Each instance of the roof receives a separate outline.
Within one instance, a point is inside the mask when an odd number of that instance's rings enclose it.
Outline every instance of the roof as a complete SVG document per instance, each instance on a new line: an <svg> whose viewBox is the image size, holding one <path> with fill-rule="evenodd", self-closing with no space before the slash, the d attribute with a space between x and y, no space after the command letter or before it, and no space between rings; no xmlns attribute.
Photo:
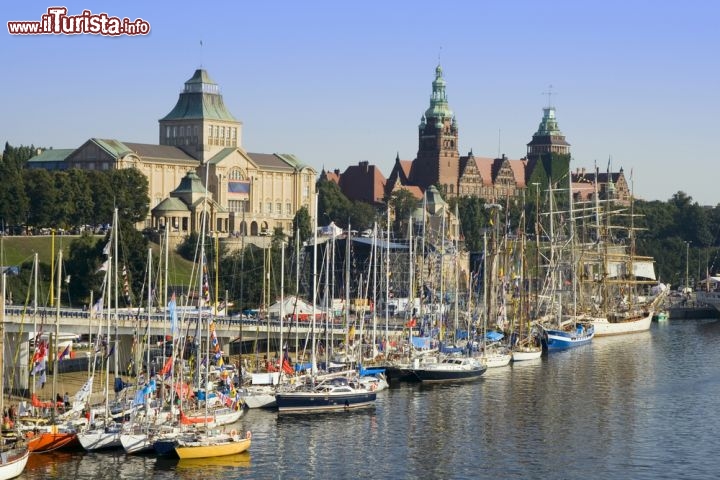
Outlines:
<svg viewBox="0 0 720 480"><path fill-rule="evenodd" d="M493 185L493 175L492 175L495 159L487 157L474 157L475 163L479 173L482 179L482 184L488 186Z"/></svg>
<svg viewBox="0 0 720 480"><path fill-rule="evenodd" d="M212 157L208 161L208 163L213 164L217 164L225 158L237 150L237 147L225 147Z"/></svg>
<svg viewBox="0 0 720 480"><path fill-rule="evenodd" d="M166 145L159 145L125 142L118 142L142 158L162 160L170 160L175 161L180 160L184 160L198 164L198 160L192 157L178 147ZM109 142L109 140L105 140L105 142Z"/></svg>
<svg viewBox="0 0 720 480"><path fill-rule="evenodd" d="M171 120L198 119L222 121L237 122L231 113L227 110L217 84L211 79L205 70L198 69L189 80L185 82L185 90L181 93L175 107L160 121Z"/></svg>
<svg viewBox="0 0 720 480"><path fill-rule="evenodd" d="M418 200L422 200L423 196L423 192L421 188L417 186L413 185L403 185L396 183L394 190L405 190L409 192L414 198Z"/></svg>
<svg viewBox="0 0 720 480"><path fill-rule="evenodd" d="M276 154L248 153L249 158L256 163L260 167L265 169L286 170L294 170L294 168L284 159Z"/></svg>
<svg viewBox="0 0 720 480"><path fill-rule="evenodd" d="M29 159L28 162L61 162L65 160L76 149L46 149L37 155Z"/></svg>
<svg viewBox="0 0 720 480"><path fill-rule="evenodd" d="M155 207L151 210L153 214L154 213L167 212L188 212L189 210L188 206L183 202L179 199L174 197L168 197L161 202Z"/></svg>
<svg viewBox="0 0 720 480"><path fill-rule="evenodd" d="M201 180L198 176L194 171L189 171L186 175L181 181L177 188L171 192L171 196L176 196L180 194L187 193L198 193L205 194L207 191L203 185Z"/></svg>
<svg viewBox="0 0 720 480"><path fill-rule="evenodd" d="M342 192L348 199L356 201L361 201L369 203L381 203L384 199L386 179L378 167L374 165L370 165L366 160L356 165L347 167L340 177L340 187Z"/></svg>

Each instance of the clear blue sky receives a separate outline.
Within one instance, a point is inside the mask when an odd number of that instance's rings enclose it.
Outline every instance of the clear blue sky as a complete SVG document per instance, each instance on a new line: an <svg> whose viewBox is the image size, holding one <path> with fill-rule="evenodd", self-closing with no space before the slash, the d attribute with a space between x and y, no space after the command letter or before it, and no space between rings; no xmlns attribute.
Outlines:
<svg viewBox="0 0 720 480"><path fill-rule="evenodd" d="M476 156L522 157L549 99L542 95L552 83L559 126L572 146L573 168L605 168L611 156L613 170L633 171L634 194L646 200L666 200L681 190L703 205L720 204L718 149L713 142L720 133L719 26L720 3L712 1L668 2L646 1L370 1L102 2L87 0L83 2L12 2L2 8L3 31L0 38L2 56L0 142L73 149L93 136L145 143L158 143L158 120L172 109L185 82L201 64L221 87L227 107L244 124L243 145L248 151L294 153L313 167L342 170L365 159L389 175L397 152L402 159L413 159L417 151L417 126L428 103L438 56L444 70L449 102L459 124L461 155L472 149ZM5 21L38 20L48 7L60 4L76 15L84 10L132 19L142 18L152 25L149 36L121 37L43 35L34 37L8 35Z"/></svg>

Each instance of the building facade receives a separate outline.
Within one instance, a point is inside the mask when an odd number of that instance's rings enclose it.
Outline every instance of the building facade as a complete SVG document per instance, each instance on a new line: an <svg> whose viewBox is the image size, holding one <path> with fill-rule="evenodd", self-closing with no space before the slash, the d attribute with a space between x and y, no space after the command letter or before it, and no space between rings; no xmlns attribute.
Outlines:
<svg viewBox="0 0 720 480"><path fill-rule="evenodd" d="M314 191L317 172L291 154L247 152L242 146L242 125L226 108L219 87L204 70L198 69L185 84L176 104L167 115L159 120L159 145L126 142L113 139L92 138L76 149L41 153L28 161L28 168L37 168L105 170L120 168L137 168L148 180L150 208L151 212L165 200L174 197L170 194L180 188L190 172L194 173L208 193L220 214L210 228L222 236L243 235L260 235L273 232L275 228L281 228L285 234L291 235L293 218L298 209L305 206L312 218L314 211ZM165 225L166 219L159 210L157 215L149 216L145 226L157 228ZM173 207L179 207L179 203L172 201Z"/></svg>
<svg viewBox="0 0 720 480"><path fill-rule="evenodd" d="M503 199L520 196L534 177L559 179L566 178L569 172L570 146L559 128L554 107L550 106L543 109L543 115L538 128L527 145L526 157L519 159L511 159L503 155L499 158L475 156L472 151L462 157L458 152L459 135L458 122L448 103L442 68L438 66L435 71L429 106L422 116L418 130L418 150L415 160L401 160L398 154L386 183L386 196L399 189L408 189L417 197L434 184L446 198L461 196L479 197L491 202L497 202ZM576 197L589 195L586 181L599 182L597 188L600 195L611 195L617 202L628 202L630 197L622 168L618 173L587 175L578 183L573 176L573 190Z"/></svg>

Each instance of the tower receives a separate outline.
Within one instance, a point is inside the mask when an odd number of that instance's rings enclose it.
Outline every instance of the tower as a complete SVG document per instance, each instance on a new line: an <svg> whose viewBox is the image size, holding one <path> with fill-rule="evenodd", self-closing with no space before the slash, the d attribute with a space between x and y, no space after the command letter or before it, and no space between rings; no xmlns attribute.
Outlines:
<svg viewBox="0 0 720 480"><path fill-rule="evenodd" d="M528 185L533 182L537 182L545 186L549 178L555 183L562 177L568 174L570 158L570 145L563 134L559 129L555 115L555 108L550 106L543 108L543 116L537 131L533 135L532 139L527 145L528 170L532 179L528 178Z"/></svg>
<svg viewBox="0 0 720 480"><path fill-rule="evenodd" d="M241 143L241 133L242 123L236 120L226 108L218 86L203 69L198 69L189 80L185 82L184 89L180 94L177 102L172 111L159 121L159 141L161 145L168 145L177 146L193 157L204 163L223 148L230 147L239 147Z"/></svg>
<svg viewBox="0 0 720 480"><path fill-rule="evenodd" d="M435 184L439 184L445 194L452 196L457 194L457 185L459 174L458 134L457 123L453 113L448 104L446 94L446 83L442 75L442 69L439 64L435 71L435 78L432 84L432 94L430 100L430 105L422 117L419 127L419 144L417 156L413 172L412 182L424 190Z"/></svg>

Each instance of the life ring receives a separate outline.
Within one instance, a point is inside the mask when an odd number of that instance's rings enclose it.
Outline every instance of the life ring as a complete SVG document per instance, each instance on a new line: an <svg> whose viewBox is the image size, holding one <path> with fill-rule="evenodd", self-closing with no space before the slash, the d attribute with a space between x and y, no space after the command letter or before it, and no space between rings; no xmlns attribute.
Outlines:
<svg viewBox="0 0 720 480"><path fill-rule="evenodd" d="M237 431L234 429L233 429L229 432L231 437L235 437L237 435Z"/></svg>
<svg viewBox="0 0 720 480"><path fill-rule="evenodd" d="M247 431L246 434L246 439L249 440L252 438L252 435L250 431Z"/></svg>

